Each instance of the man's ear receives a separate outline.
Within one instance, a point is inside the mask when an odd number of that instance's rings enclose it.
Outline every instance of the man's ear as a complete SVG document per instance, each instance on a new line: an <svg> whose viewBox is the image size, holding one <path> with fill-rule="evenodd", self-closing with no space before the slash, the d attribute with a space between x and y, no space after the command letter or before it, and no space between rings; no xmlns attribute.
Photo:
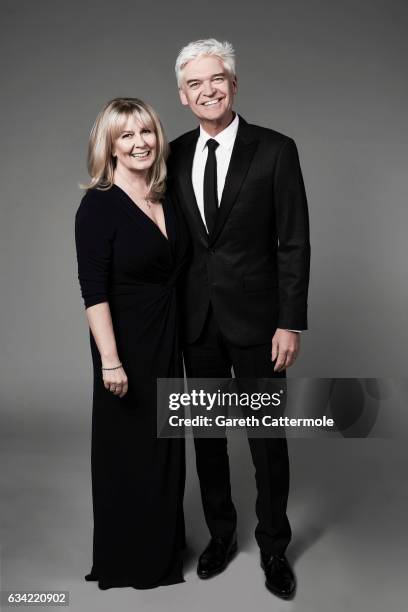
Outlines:
<svg viewBox="0 0 408 612"><path fill-rule="evenodd" d="M234 95L237 93L238 87L238 80L236 75L235 75L232 80Z"/></svg>
<svg viewBox="0 0 408 612"><path fill-rule="evenodd" d="M189 105L188 100L184 92L180 87L179 89L179 94L182 105L187 106Z"/></svg>

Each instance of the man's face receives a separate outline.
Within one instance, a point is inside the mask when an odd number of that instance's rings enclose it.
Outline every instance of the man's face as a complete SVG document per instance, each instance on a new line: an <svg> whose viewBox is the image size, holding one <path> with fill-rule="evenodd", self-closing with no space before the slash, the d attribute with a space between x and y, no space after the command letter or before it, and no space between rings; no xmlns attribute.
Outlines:
<svg viewBox="0 0 408 612"><path fill-rule="evenodd" d="M237 89L237 80L225 68L221 59L215 56L203 56L187 63L184 67L182 73L182 82L179 92L182 104L189 107L199 121L218 123L230 116L234 99Z"/></svg>

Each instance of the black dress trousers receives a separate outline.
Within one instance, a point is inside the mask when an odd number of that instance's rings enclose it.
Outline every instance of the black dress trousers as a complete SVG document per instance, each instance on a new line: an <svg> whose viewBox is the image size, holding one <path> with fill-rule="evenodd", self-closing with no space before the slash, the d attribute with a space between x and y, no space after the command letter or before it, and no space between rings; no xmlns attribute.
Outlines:
<svg viewBox="0 0 408 612"><path fill-rule="evenodd" d="M286 512L289 487L289 462L286 438L248 438L252 458L256 472L256 482L257 490L256 511L258 522L255 532L255 536L260 549L267 554L283 554L291 539L291 530ZM285 378L286 372L273 372L274 365L271 361L271 343L247 347L239 347L232 344L221 333L210 304L206 321L198 340L184 346L184 357L187 376L195 378L231 378L231 366L237 378L246 377ZM227 447L227 438L195 438L196 461L206 522L212 537L229 537L236 527L237 517L231 494L229 461Z"/></svg>

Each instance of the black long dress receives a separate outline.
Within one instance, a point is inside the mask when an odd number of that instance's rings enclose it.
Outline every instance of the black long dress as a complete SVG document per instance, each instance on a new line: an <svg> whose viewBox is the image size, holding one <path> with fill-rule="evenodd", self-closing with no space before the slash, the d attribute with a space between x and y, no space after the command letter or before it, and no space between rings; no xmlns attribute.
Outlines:
<svg viewBox="0 0 408 612"><path fill-rule="evenodd" d="M148 216L144 214L122 189L114 185L108 191L90 189L83 198L76 215L75 230L79 278L85 308L107 301L110 307L119 357L128 376L129 391L122 399L104 388L101 372L101 357L91 333L90 338L94 370L91 462L94 529L93 540L93 567L85 580L96 580L101 589L129 586L142 589L183 582L181 550L185 544L183 505L185 473L184 439L156 438L156 377L183 376L181 355L178 340L176 283L186 257L188 241L184 224L167 196L163 204L168 240Z"/></svg>

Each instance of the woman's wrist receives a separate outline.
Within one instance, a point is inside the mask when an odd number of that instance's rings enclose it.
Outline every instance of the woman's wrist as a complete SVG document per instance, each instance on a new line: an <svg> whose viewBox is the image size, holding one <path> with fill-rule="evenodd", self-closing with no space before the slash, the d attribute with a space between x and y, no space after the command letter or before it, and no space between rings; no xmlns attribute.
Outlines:
<svg viewBox="0 0 408 612"><path fill-rule="evenodd" d="M119 369L122 368L122 364L120 362L117 366L111 367L102 367L102 371L114 371Z"/></svg>
<svg viewBox="0 0 408 612"><path fill-rule="evenodd" d="M121 364L121 360L119 358L117 354L109 356L106 355L101 357L102 367L103 368L112 368L117 366Z"/></svg>

